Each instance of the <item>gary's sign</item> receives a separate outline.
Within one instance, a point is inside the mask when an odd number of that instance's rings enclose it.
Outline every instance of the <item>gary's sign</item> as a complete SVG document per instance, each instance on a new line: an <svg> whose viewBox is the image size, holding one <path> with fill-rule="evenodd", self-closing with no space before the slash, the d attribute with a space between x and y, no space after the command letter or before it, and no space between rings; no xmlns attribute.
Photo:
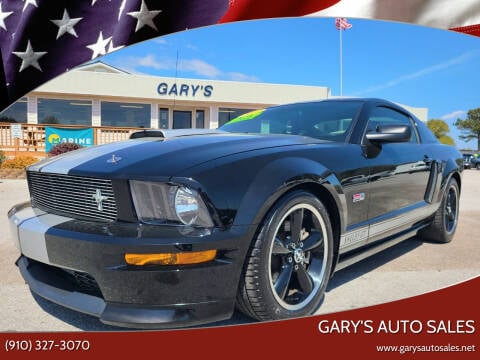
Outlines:
<svg viewBox="0 0 480 360"><path fill-rule="evenodd" d="M159 95L177 96L186 97L197 97L201 96L205 97L209 97L212 95L214 88L212 85L188 84L183 83L179 84L176 83L170 84L163 82L157 86L157 91Z"/></svg>

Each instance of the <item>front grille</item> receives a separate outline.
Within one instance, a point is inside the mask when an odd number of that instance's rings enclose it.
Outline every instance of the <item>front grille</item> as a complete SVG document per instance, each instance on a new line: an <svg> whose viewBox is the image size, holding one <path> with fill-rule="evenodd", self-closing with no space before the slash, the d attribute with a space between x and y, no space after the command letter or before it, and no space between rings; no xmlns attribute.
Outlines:
<svg viewBox="0 0 480 360"><path fill-rule="evenodd" d="M117 210L111 180L58 174L32 172L28 172L28 180L32 204L48 212L64 215L74 218L113 221L117 218ZM103 210L99 210L97 202L94 197L101 194Z"/></svg>

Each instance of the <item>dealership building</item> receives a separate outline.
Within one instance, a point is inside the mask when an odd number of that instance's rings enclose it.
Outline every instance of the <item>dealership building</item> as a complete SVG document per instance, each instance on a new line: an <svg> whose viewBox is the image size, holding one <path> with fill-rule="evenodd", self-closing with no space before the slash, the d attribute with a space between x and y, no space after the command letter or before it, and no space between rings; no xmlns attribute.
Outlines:
<svg viewBox="0 0 480 360"><path fill-rule="evenodd" d="M187 128L217 128L235 117L252 110L280 104L302 101L327 99L331 96L329 87L262 83L160 77L147 75L132 74L101 62L97 62L76 68L48 82L18 101L0 114L0 120L5 121L11 119L19 123L73 125L91 127L123 127L172 129ZM422 120L427 121L427 108L414 108L403 105Z"/></svg>

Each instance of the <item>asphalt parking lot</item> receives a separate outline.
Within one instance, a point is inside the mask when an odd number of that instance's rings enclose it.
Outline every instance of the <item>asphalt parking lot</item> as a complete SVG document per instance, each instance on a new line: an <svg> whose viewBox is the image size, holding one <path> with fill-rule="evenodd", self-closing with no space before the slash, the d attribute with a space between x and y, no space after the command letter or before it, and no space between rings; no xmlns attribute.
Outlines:
<svg viewBox="0 0 480 360"><path fill-rule="evenodd" d="M317 314L337 312L386 302L420 294L438 289L478 276L480 272L480 247L478 243L480 236L480 170L466 170L463 174L462 192L460 202L460 217L457 232L453 241L448 244L425 243L413 238L335 274L328 287L324 302ZM0 255L0 325L0 331L106 331L120 329L104 325L95 318L66 309L32 294L21 277L14 263L19 254L13 244L8 225L6 214L12 205L29 199L25 180L0 180ZM220 325L244 323L251 321L240 314L236 313L233 318L213 325Z"/></svg>

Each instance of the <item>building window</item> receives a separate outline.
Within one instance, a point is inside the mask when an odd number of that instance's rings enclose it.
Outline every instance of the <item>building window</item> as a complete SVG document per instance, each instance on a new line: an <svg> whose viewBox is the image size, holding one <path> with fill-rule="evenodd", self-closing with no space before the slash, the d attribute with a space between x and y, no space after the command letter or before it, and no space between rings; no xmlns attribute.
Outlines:
<svg viewBox="0 0 480 360"><path fill-rule="evenodd" d="M4 111L0 112L0 123L27 123L27 98L22 98L14 103Z"/></svg>
<svg viewBox="0 0 480 360"><path fill-rule="evenodd" d="M133 103L105 102L101 101L101 122L102 126L121 127L150 128L150 117L151 113L149 104Z"/></svg>
<svg viewBox="0 0 480 360"><path fill-rule="evenodd" d="M203 110L196 110L196 128L204 128L205 126L205 111Z"/></svg>
<svg viewBox="0 0 480 360"><path fill-rule="evenodd" d="M168 129L169 125L169 112L168 108L160 108L159 111L159 128L162 129Z"/></svg>
<svg viewBox="0 0 480 360"><path fill-rule="evenodd" d="M219 114L218 125L219 127L223 125L233 119L248 112L255 110L253 109L246 109L226 108L220 108L219 110Z"/></svg>
<svg viewBox="0 0 480 360"><path fill-rule="evenodd" d="M51 124L76 125L91 126L92 120L92 102L89 100L74 100L50 99L40 98L38 101L38 120L40 124Z"/></svg>
<svg viewBox="0 0 480 360"><path fill-rule="evenodd" d="M180 129L191 128L192 126L192 112L190 111L179 111L175 110L174 112L173 110L173 129Z"/></svg>

